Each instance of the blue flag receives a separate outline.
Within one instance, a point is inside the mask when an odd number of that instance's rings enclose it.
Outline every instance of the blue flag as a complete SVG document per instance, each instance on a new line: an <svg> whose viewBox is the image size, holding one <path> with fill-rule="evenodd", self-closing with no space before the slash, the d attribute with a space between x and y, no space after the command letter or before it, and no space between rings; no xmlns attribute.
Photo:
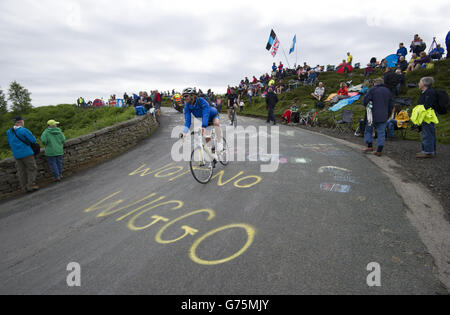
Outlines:
<svg viewBox="0 0 450 315"><path fill-rule="evenodd" d="M270 50L276 39L276 35L274 31L272 30L274 29L272 29L270 34L268 42L266 46L266 50Z"/></svg>
<svg viewBox="0 0 450 315"><path fill-rule="evenodd" d="M289 53L290 54L295 50L296 40L296 34L293 39L293 40Z"/></svg>

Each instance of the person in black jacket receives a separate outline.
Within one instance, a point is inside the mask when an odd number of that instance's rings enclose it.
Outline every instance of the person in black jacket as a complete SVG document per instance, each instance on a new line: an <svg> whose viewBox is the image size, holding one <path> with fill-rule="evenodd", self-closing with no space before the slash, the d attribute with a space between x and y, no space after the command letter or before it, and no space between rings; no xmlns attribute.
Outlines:
<svg viewBox="0 0 450 315"><path fill-rule="evenodd" d="M270 123L272 120L274 126L276 123L274 115L274 109L278 101L277 95L273 92L273 88L271 87L269 87L268 91L265 98L266 100L266 102L268 113L267 123Z"/></svg>
<svg viewBox="0 0 450 315"><path fill-rule="evenodd" d="M436 131L434 123L428 123L423 122L422 126L422 152L416 154L416 158L433 158L436 153ZM431 77L423 77L419 82L418 86L422 93L418 101L418 105L424 105L425 109L435 108L437 104L437 96L435 90L431 88L435 80Z"/></svg>
<svg viewBox="0 0 450 315"><path fill-rule="evenodd" d="M397 96L397 87L400 82L400 77L395 73L393 68L386 68L386 71L383 78L384 82L384 83L389 89L392 92L393 96Z"/></svg>
<svg viewBox="0 0 450 315"><path fill-rule="evenodd" d="M393 97L391 91L384 84L383 79L379 78L374 81L374 87L369 90L365 96L363 102L364 106L372 106L372 125L366 124L364 140L368 147L363 149L364 153L373 152L373 127L375 127L377 131L377 152L374 154L381 157L384 146L386 137L386 130L387 122L393 110Z"/></svg>

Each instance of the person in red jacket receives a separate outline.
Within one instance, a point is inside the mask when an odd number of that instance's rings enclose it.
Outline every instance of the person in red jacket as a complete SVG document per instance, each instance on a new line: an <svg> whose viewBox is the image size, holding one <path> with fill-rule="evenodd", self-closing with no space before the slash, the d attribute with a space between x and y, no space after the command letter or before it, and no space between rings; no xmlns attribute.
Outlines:
<svg viewBox="0 0 450 315"><path fill-rule="evenodd" d="M340 85L340 88L337 93L338 95L347 96L348 96L348 89L345 83L343 81Z"/></svg>
<svg viewBox="0 0 450 315"><path fill-rule="evenodd" d="M330 101L331 104L334 104L338 102L343 99L349 98L347 85L343 82L340 85L340 89L338 90L337 95L333 97Z"/></svg>

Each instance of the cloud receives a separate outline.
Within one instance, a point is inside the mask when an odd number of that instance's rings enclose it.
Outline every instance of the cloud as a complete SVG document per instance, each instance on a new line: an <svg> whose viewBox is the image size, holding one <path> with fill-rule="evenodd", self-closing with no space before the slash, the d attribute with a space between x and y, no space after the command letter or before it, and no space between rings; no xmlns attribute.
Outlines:
<svg viewBox="0 0 450 315"><path fill-rule="evenodd" d="M432 7L426 8L418 2L413 1L406 4L381 0L374 6L351 0L344 3L323 1L318 3L261 0L257 3L232 0L226 1L149 1L139 0L117 1L59 1L3 0L0 4L0 46L2 50L0 57L0 85L5 91L11 81L16 80L32 92L33 106L73 102L81 95L89 99L153 89L164 90L181 89L187 86L195 86L204 90L210 88L222 94L228 84L235 85L244 77L259 76L269 70L272 62L286 61L282 49L274 59L265 49L270 29L274 28L287 55L293 35L297 33L298 51L287 58L292 68L297 54L299 63L305 61L314 65L338 64L344 57L347 51L351 51L356 61L364 65L373 56L381 58L395 51L400 41L408 46L413 34L419 33L429 45L434 35L442 42L448 30L442 28L450 12L446 1L435 0ZM421 25L418 29L410 25Z"/></svg>

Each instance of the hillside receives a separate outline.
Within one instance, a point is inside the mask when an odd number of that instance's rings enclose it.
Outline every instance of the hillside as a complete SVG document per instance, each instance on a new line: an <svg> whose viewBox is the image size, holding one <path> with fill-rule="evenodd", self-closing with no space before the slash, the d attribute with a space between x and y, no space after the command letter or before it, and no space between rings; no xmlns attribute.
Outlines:
<svg viewBox="0 0 450 315"><path fill-rule="evenodd" d="M306 107L301 107L301 111L305 111L314 109L315 100L309 95L314 92L315 86L301 86L288 92L278 95L279 101L275 110L275 114L277 119L281 117L285 111L290 107L292 100L296 99L298 105L306 104ZM406 83L418 83L421 77L430 76L435 78L435 88L445 89L450 95L450 60L446 59L435 63L435 67L431 70L417 70L406 75ZM319 81L323 82L326 89L325 98L330 94L338 91L340 83L352 80L352 85L358 85L363 83L365 79L363 75L364 69L358 69L349 74L339 74L335 72L324 72L319 75ZM248 114L254 116L267 117L265 99L261 97L254 97L252 101L252 105L249 105L247 97L244 97L245 108L242 114ZM445 115L439 116L440 123L437 127L436 131L438 143L446 144L450 144L450 112ZM356 130L358 121L364 117L365 108L362 105L362 98L351 105L344 107L344 109L354 110L353 126ZM403 87L399 97L408 97L413 100L413 104L409 110L410 114L418 100L421 92L418 88L411 88ZM332 111L319 112L318 118L321 126L332 126ZM419 140L421 135L417 132L408 130L406 139L413 140ZM374 79L383 75L382 71L378 69L368 79ZM296 79L296 75L287 78L283 81L287 83L292 79ZM343 111L341 110L336 113L337 117Z"/></svg>

